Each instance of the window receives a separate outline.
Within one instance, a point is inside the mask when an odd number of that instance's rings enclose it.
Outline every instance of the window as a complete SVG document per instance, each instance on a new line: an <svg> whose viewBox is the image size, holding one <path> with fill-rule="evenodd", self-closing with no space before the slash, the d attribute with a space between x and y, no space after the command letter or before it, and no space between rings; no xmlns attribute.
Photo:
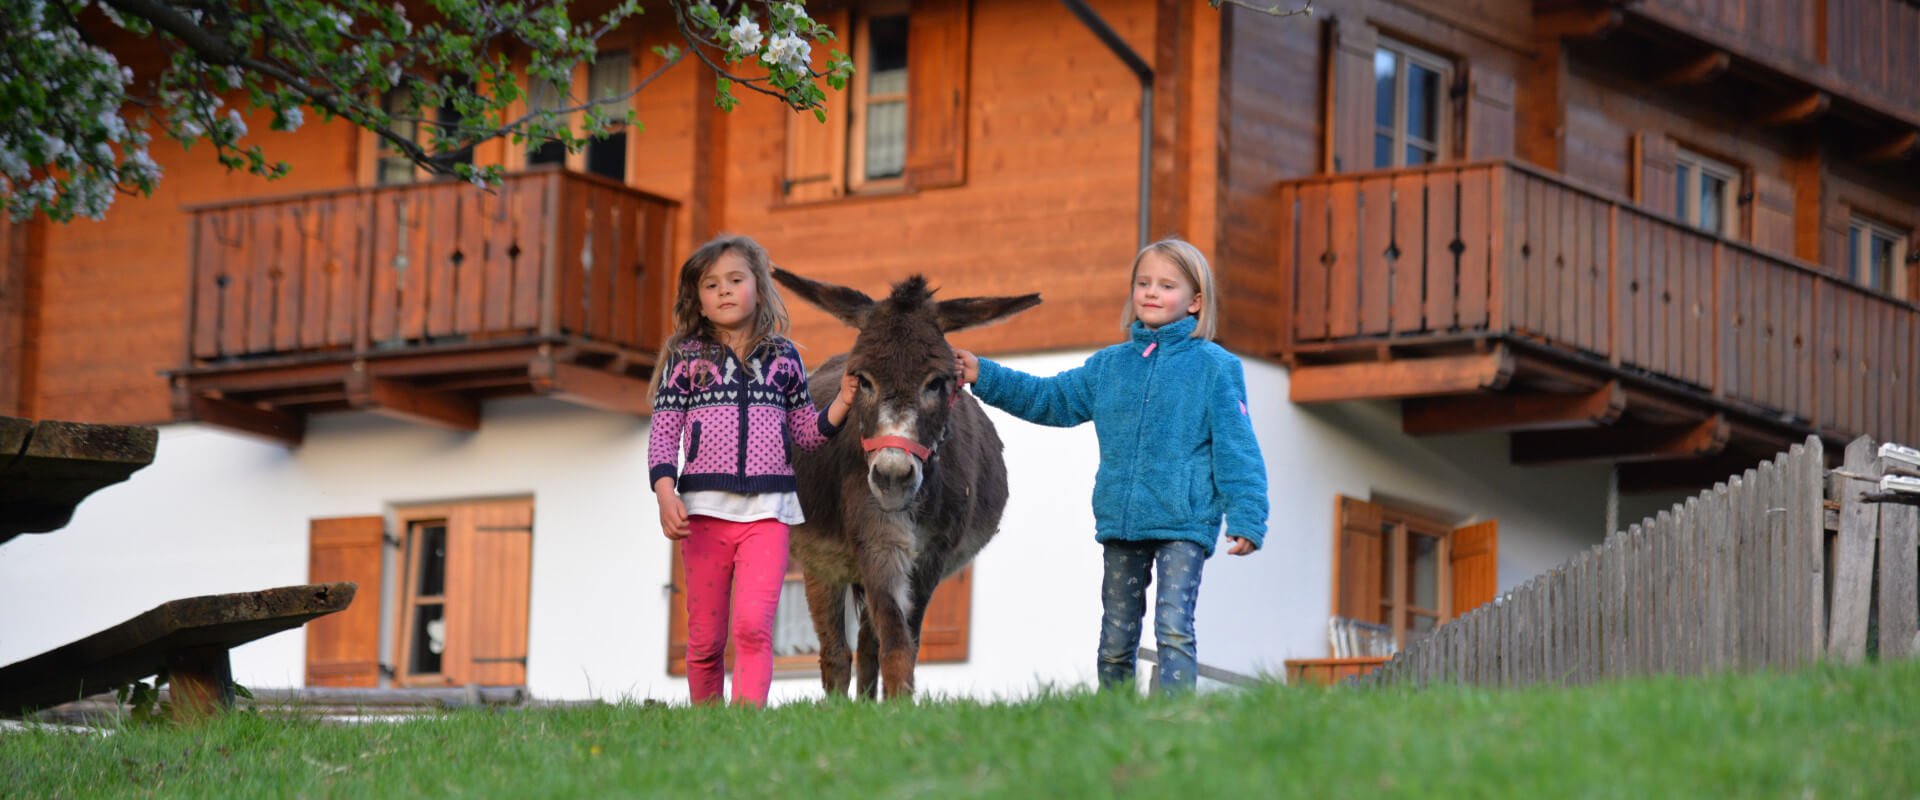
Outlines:
<svg viewBox="0 0 1920 800"><path fill-rule="evenodd" d="M1382 43L1374 55L1374 167L1379 168L1404 167L1435 163L1442 152L1449 89L1452 71L1449 62L1429 53L1395 43Z"/></svg>
<svg viewBox="0 0 1920 800"><path fill-rule="evenodd" d="M907 17L903 14L862 17L854 36L856 70L852 82L852 128L849 184L856 190L903 177L907 142Z"/></svg>
<svg viewBox="0 0 1920 800"><path fill-rule="evenodd" d="M445 132L452 137L464 118L449 102L436 109L424 130L421 124L424 115L417 95L411 86L404 84L382 95L382 109L393 118L392 127L395 133L433 152L436 130ZM376 185L411 184L427 173L417 168L395 143L384 137L372 136L374 149L373 180ZM453 154L451 163L474 163L473 147L467 147ZM464 86L466 78L456 77L452 81Z"/></svg>
<svg viewBox="0 0 1920 800"><path fill-rule="evenodd" d="M631 80L631 62L626 50L614 50L600 53L588 72L588 94L595 102L619 97L628 93ZM586 148L586 171L624 183L627 178L627 132L623 125L618 125L604 139L590 140ZM617 112L618 107L609 107Z"/></svg>
<svg viewBox="0 0 1920 800"><path fill-rule="evenodd" d="M1700 230L1723 236L1732 236L1734 211L1741 172L1725 164L1686 150L1682 149L1676 152L1674 185L1675 213L1679 220Z"/></svg>
<svg viewBox="0 0 1920 800"><path fill-rule="evenodd" d="M535 78L530 81L525 101L530 112L554 111L565 107L566 88L545 79ZM565 162L567 154L564 144L557 140L550 139L537 142L528 141L525 162L528 167L545 164L561 164Z"/></svg>
<svg viewBox="0 0 1920 800"><path fill-rule="evenodd" d="M1847 261L1850 280L1869 289L1904 299L1909 297L1906 235L1889 226L1854 215L1849 224L1847 243Z"/></svg>
<svg viewBox="0 0 1920 800"><path fill-rule="evenodd" d="M786 204L835 199L856 193L915 191L961 185L965 182L970 54L970 1L960 0L937 2L892 0L861 5L859 12L823 8L815 16L834 30L846 32L843 42L813 48L813 68L824 69L833 50L844 47L856 67L843 102L827 102L824 122L810 114L788 114L784 169L776 201Z"/></svg>
<svg viewBox="0 0 1920 800"><path fill-rule="evenodd" d="M1441 625L1493 598L1496 577L1496 524L1491 521L1455 528L1422 515L1344 496L1339 499L1333 608L1336 616L1389 627L1395 646L1402 647L1427 635Z"/></svg>
<svg viewBox="0 0 1920 800"><path fill-rule="evenodd" d="M931 598L922 627L919 663L963 662L967 659L972 569L971 565L942 583ZM818 672L819 641L805 596L804 579L798 563L792 561L782 589L773 633L774 667L776 673ZM687 621L684 590L685 580L680 545L673 545L672 598L670 604L668 672L673 675L686 675ZM734 655L731 636L725 658L727 672L731 673ZM849 648L856 645L850 638Z"/></svg>
<svg viewBox="0 0 1920 800"><path fill-rule="evenodd" d="M384 137L377 137L376 154L375 181L378 186L413 182L416 178L416 170L413 163L394 142ZM419 113L411 87L402 85L386 93L382 98L382 110L393 118L392 130L401 136L412 141L419 141L418 124L415 120Z"/></svg>
<svg viewBox="0 0 1920 800"><path fill-rule="evenodd" d="M373 686L525 685L527 651L532 507L528 499L401 508L395 511L391 538L384 516L313 520L310 526L310 582L352 581L359 585L351 616L335 615L308 624L307 686ZM389 579L391 592L383 591L383 579Z"/></svg>

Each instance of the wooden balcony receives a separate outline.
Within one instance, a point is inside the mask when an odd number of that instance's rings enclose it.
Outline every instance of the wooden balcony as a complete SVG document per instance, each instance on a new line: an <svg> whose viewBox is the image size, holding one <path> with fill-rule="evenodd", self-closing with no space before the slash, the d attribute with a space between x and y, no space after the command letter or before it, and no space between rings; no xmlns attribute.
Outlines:
<svg viewBox="0 0 1920 800"><path fill-rule="evenodd" d="M170 373L177 418L196 419L297 444L309 413L357 408L466 431L477 427L480 399L515 394L546 394L605 409L645 414L649 369L666 330L671 294L671 230L678 203L593 176L546 170L509 176L495 192L458 182L425 183L253 200L190 209L193 233L184 364Z"/></svg>
<svg viewBox="0 0 1920 800"><path fill-rule="evenodd" d="M1622 486L1642 489L1693 486L1742 468L1811 432L1839 445L1860 434L1909 443L1920 441L1919 310L1830 276L1816 267L1704 233L1519 163L1484 162L1291 181L1280 185L1284 320L1279 347L1295 364L1290 392L1297 403L1386 398L1403 400L1403 429L1413 434L1509 430L1514 462L1596 461L1623 463Z"/></svg>
<svg viewBox="0 0 1920 800"><path fill-rule="evenodd" d="M1535 9L1542 31L1590 42L1596 51L1606 51L1656 83L1667 86L1702 85L1712 81L1732 81L1720 93L1738 95L1747 115L1760 125L1805 122L1834 110L1847 119L1847 150L1865 154L1868 160L1894 160L1915 151L1915 128L1920 126L1920 15L1920 7L1909 0L1636 0L1536 0Z"/></svg>

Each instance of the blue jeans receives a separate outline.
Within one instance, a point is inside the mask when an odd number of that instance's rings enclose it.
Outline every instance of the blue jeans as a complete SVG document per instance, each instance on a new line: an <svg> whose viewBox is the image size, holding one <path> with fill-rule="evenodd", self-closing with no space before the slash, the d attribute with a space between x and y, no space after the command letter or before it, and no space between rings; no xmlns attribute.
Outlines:
<svg viewBox="0 0 1920 800"><path fill-rule="evenodd" d="M1159 681L1162 695L1193 691L1197 680L1197 660L1194 627L1194 614L1205 555L1200 544L1183 541L1144 541L1105 543L1102 595L1103 614L1098 663L1098 681L1104 690L1132 681L1145 610L1145 594L1157 569L1161 581L1157 591L1155 635L1159 661Z"/></svg>

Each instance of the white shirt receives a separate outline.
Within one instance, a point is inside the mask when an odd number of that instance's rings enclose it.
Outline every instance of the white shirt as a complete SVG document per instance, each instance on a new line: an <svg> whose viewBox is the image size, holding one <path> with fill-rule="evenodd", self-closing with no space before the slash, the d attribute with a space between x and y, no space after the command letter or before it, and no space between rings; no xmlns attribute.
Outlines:
<svg viewBox="0 0 1920 800"><path fill-rule="evenodd" d="M685 492L681 496L688 515L702 515L735 522L749 522L767 519L775 519L790 526L804 523L805 519L796 493L741 493L716 490Z"/></svg>

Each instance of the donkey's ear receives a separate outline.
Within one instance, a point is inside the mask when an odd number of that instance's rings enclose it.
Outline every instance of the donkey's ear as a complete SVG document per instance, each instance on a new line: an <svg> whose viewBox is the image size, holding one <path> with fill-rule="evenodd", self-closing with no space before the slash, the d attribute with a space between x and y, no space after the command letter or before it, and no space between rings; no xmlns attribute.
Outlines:
<svg viewBox="0 0 1920 800"><path fill-rule="evenodd" d="M1041 301L1040 295L1036 293L1018 296L958 298L937 303L939 326L944 334L997 322L1038 305Z"/></svg>
<svg viewBox="0 0 1920 800"><path fill-rule="evenodd" d="M863 328L871 315L876 302L867 295L855 289L811 280L776 266L773 271L773 277L795 295L824 310L855 329Z"/></svg>

